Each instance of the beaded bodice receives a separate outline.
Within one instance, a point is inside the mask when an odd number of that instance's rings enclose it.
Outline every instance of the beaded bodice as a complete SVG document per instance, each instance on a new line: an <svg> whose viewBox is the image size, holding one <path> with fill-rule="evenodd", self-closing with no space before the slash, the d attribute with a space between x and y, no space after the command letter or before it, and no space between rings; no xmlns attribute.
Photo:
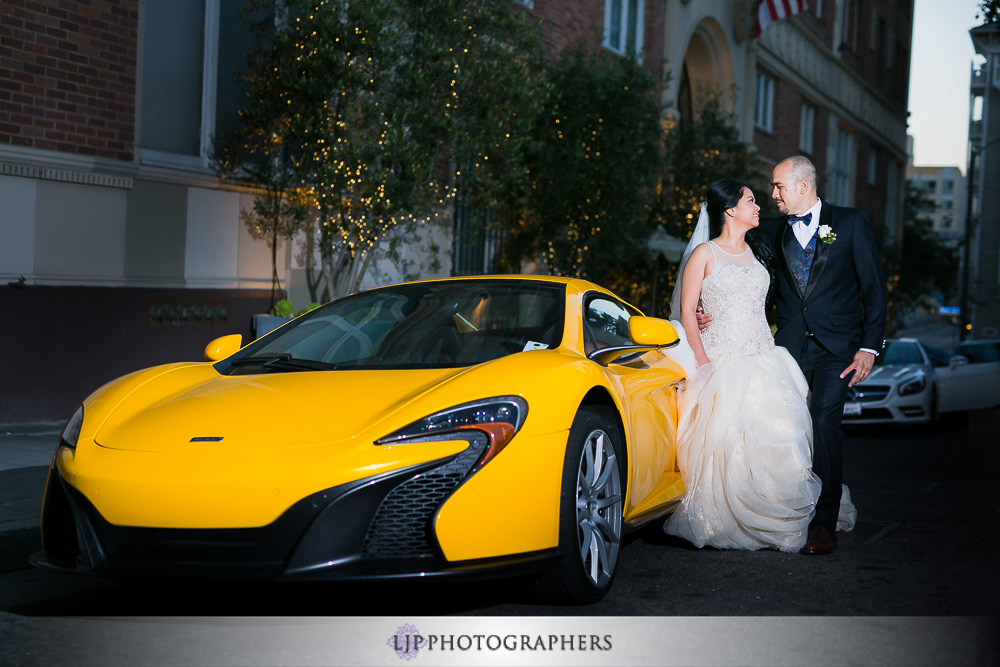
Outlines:
<svg viewBox="0 0 1000 667"><path fill-rule="evenodd" d="M706 331L701 333L702 342L706 353L710 360L726 357L758 355L774 348L773 337L765 315L765 302L770 280L768 271L755 257L749 248L743 253L734 255L727 252L713 242L708 242L715 258L711 273L703 280L701 296L704 312L711 314L714 319Z"/></svg>

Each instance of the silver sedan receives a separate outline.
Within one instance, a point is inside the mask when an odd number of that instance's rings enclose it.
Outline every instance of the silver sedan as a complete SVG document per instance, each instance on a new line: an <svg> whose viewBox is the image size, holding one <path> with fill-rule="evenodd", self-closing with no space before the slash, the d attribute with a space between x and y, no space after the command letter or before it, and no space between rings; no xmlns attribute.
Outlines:
<svg viewBox="0 0 1000 667"><path fill-rule="evenodd" d="M875 366L869 376L849 389L843 412L844 425L856 424L897 423L906 424L929 423L937 420L939 412L939 393L935 374L936 368L945 368L947 363L941 355L932 353L915 338L888 339L886 346L876 358Z"/></svg>

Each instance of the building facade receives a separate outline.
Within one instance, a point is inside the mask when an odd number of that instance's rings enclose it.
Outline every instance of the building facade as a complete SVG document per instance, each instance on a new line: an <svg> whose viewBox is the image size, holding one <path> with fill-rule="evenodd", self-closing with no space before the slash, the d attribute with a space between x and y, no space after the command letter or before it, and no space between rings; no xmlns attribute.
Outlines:
<svg viewBox="0 0 1000 667"><path fill-rule="evenodd" d="M65 0L57 4L7 0L0 4L0 266L0 305L6 316L0 337L5 349L25 351L0 361L0 422L64 418L92 388L118 375L152 364L200 358L205 344L216 336L238 332L250 338L252 315L268 308L272 269L268 247L250 236L239 216L252 205L254 193L220 183L211 166L210 151L215 132L234 118L243 91L233 77L251 43L238 14L244 0L192 0L181 3L140 0ZM618 54L635 54L645 65L665 75L659 94L665 113L696 116L702 91L733 92L729 104L743 140L757 147L764 172L781 157L801 153L811 156L820 171L820 193L826 200L865 209L881 239L900 238L912 0L814 0L807 11L773 24L754 39L755 0L511 0L539 21L550 58L578 44L598 45ZM315 256L302 237L277 254L277 270L297 307L317 299L315 277L308 269ZM490 238L457 265L449 253L422 277L489 270ZM364 286L400 278L391 265L380 265ZM450 237L437 244L452 248Z"/></svg>
<svg viewBox="0 0 1000 667"><path fill-rule="evenodd" d="M905 173L907 182L927 199L928 207L920 213L929 221L931 230L941 238L957 244L963 240L965 234L967 189L966 178L957 167L919 166L907 165Z"/></svg>
<svg viewBox="0 0 1000 667"><path fill-rule="evenodd" d="M907 157L907 105L914 2L890 0L814 0L806 11L768 27L755 43L753 139L760 153L769 163L799 152L814 161L820 174L820 196L834 204L858 207L867 214L884 248L898 247L902 239L903 180Z"/></svg>
<svg viewBox="0 0 1000 667"><path fill-rule="evenodd" d="M1000 61L1000 23L991 23L971 29L970 34L977 53L985 58L985 63L973 68L970 87L971 94L969 144L969 164L967 175L970 181L969 224L967 238L967 288L963 293L963 307L967 315L968 333L971 338L1000 338L1000 176Z"/></svg>

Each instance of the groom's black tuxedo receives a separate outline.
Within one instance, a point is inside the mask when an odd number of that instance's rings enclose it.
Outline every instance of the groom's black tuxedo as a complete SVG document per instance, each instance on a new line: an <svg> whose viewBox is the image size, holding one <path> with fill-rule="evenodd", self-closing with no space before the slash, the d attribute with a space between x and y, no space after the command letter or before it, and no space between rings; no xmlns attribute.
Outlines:
<svg viewBox="0 0 1000 667"><path fill-rule="evenodd" d="M840 374L849 366L859 348L879 351L883 348L887 308L887 290L876 241L867 217L859 210L835 206L822 202L819 225L828 225L837 238L830 245L817 240L808 279L801 291L793 273L797 261L793 254L801 249L786 218L760 226L759 232L769 243L775 256L777 325L775 343L786 348L800 366L809 384L811 394L809 406L814 428L813 451L813 470L823 483L813 523L835 531L841 502L843 433L841 422L849 377L840 378Z"/></svg>
<svg viewBox="0 0 1000 667"><path fill-rule="evenodd" d="M835 206L822 202L819 225L828 225L837 237L832 244L817 242L815 256L804 293L800 292L793 275L786 252L789 243L797 243L785 217L760 227L775 255L777 280L775 299L777 311L777 330L774 342L786 348L801 364L800 355L805 337L811 333L820 345L848 365L858 349L863 348L879 351L883 347L886 318L887 292L881 261L873 232L865 214L855 209Z"/></svg>

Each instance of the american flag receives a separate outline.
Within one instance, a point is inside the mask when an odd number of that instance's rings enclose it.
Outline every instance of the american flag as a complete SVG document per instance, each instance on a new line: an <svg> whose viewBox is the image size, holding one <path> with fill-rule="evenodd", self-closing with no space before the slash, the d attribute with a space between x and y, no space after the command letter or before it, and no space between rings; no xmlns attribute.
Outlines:
<svg viewBox="0 0 1000 667"><path fill-rule="evenodd" d="M754 38L759 37L764 30L773 22L789 17L807 8L809 0L758 0L756 8L756 20L754 32Z"/></svg>

